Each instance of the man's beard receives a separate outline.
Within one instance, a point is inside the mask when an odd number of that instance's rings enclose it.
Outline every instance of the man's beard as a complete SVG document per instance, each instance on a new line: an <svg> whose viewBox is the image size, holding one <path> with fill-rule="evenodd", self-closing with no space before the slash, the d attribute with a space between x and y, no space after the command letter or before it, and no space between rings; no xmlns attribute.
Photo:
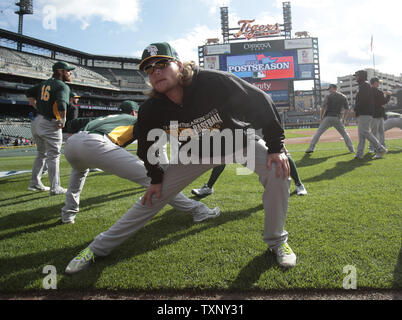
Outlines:
<svg viewBox="0 0 402 320"><path fill-rule="evenodd" d="M63 81L66 82L71 82L72 81L72 77L71 76L63 75Z"/></svg>

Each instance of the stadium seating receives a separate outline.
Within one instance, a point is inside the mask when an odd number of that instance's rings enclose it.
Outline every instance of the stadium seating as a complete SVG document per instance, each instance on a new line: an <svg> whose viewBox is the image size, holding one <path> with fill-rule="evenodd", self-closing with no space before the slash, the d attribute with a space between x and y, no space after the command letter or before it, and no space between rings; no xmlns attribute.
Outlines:
<svg viewBox="0 0 402 320"><path fill-rule="evenodd" d="M0 128L2 136L17 137L28 139L32 139L31 126L30 122L24 123L12 123L8 122L6 123L0 123Z"/></svg>
<svg viewBox="0 0 402 320"><path fill-rule="evenodd" d="M0 59L4 62L1 66L0 72L26 76L27 75L38 78L45 79L50 77L52 73L52 66L56 61L49 58L23 52L19 52L6 48L0 47ZM116 89L109 79L98 73L82 66L74 65L76 70L73 70L73 83Z"/></svg>
<svg viewBox="0 0 402 320"><path fill-rule="evenodd" d="M95 62L95 67L89 67L76 64L69 62L76 67L72 72L73 78L72 84L103 89L118 89L132 91L142 91L149 88L145 80L145 75L138 70L138 66L134 65L128 65L126 69L121 69L121 64L117 63L101 64ZM0 72L17 76L29 77L41 79L46 79L52 76L52 67L56 60L44 55L43 56L31 53L18 51L4 47L0 47ZM68 60L72 60L67 56L57 58Z"/></svg>

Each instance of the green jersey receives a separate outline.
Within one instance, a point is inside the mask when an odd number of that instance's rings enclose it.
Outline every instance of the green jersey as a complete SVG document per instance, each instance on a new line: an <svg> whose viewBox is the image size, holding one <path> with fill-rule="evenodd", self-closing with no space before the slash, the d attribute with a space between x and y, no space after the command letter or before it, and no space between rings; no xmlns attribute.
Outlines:
<svg viewBox="0 0 402 320"><path fill-rule="evenodd" d="M70 89L67 84L60 80L51 78L38 84L34 86L26 91L26 97L32 97L36 99L36 105L38 113L46 118L51 119L61 120L60 111L66 111L69 103L70 93Z"/></svg>
<svg viewBox="0 0 402 320"><path fill-rule="evenodd" d="M110 115L105 117L101 117L91 121L81 130L90 133L94 133L103 135L107 135L112 142L122 147L124 147L131 143L137 139L136 127L137 117L127 114L119 114L115 115Z"/></svg>

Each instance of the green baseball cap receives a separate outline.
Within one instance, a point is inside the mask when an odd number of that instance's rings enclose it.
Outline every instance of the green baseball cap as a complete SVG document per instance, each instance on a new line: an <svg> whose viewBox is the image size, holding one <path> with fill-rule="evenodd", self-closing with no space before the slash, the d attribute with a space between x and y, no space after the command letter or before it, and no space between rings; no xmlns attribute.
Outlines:
<svg viewBox="0 0 402 320"><path fill-rule="evenodd" d="M52 71L61 70L65 70L70 71L75 69L75 67L71 66L67 63L63 61L59 61L55 63L52 68L54 70Z"/></svg>
<svg viewBox="0 0 402 320"><path fill-rule="evenodd" d="M77 94L78 93L73 92L70 92L70 98L79 98L82 97Z"/></svg>
<svg viewBox="0 0 402 320"><path fill-rule="evenodd" d="M162 43L154 43L145 48L142 55L142 59L139 65L139 69L143 71L143 69L147 63L156 58L166 58L175 60L179 60L179 57L177 51L172 47L171 47L169 43L164 42Z"/></svg>
<svg viewBox="0 0 402 320"><path fill-rule="evenodd" d="M119 107L121 111L121 112L126 113L131 113L131 111L138 111L139 109L139 105L135 102L130 100L126 100L121 103Z"/></svg>

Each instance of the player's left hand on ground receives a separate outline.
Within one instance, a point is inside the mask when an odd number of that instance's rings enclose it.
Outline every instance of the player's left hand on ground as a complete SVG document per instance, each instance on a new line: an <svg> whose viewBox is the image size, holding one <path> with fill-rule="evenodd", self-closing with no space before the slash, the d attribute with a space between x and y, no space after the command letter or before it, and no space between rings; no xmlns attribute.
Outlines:
<svg viewBox="0 0 402 320"><path fill-rule="evenodd" d="M162 194L161 193L162 188L162 184L151 184L147 189L146 193L144 195L141 200L142 204L143 205L148 204L151 208L152 204L152 200L151 202L152 197L154 194L156 195L158 199L160 199Z"/></svg>
<svg viewBox="0 0 402 320"><path fill-rule="evenodd" d="M290 174L290 168L288 159L285 153L275 153L271 154L268 154L268 159L267 166L270 171L272 167L273 162L274 163L276 164L276 175L278 178L282 175L280 174L283 173L283 179L289 178Z"/></svg>

